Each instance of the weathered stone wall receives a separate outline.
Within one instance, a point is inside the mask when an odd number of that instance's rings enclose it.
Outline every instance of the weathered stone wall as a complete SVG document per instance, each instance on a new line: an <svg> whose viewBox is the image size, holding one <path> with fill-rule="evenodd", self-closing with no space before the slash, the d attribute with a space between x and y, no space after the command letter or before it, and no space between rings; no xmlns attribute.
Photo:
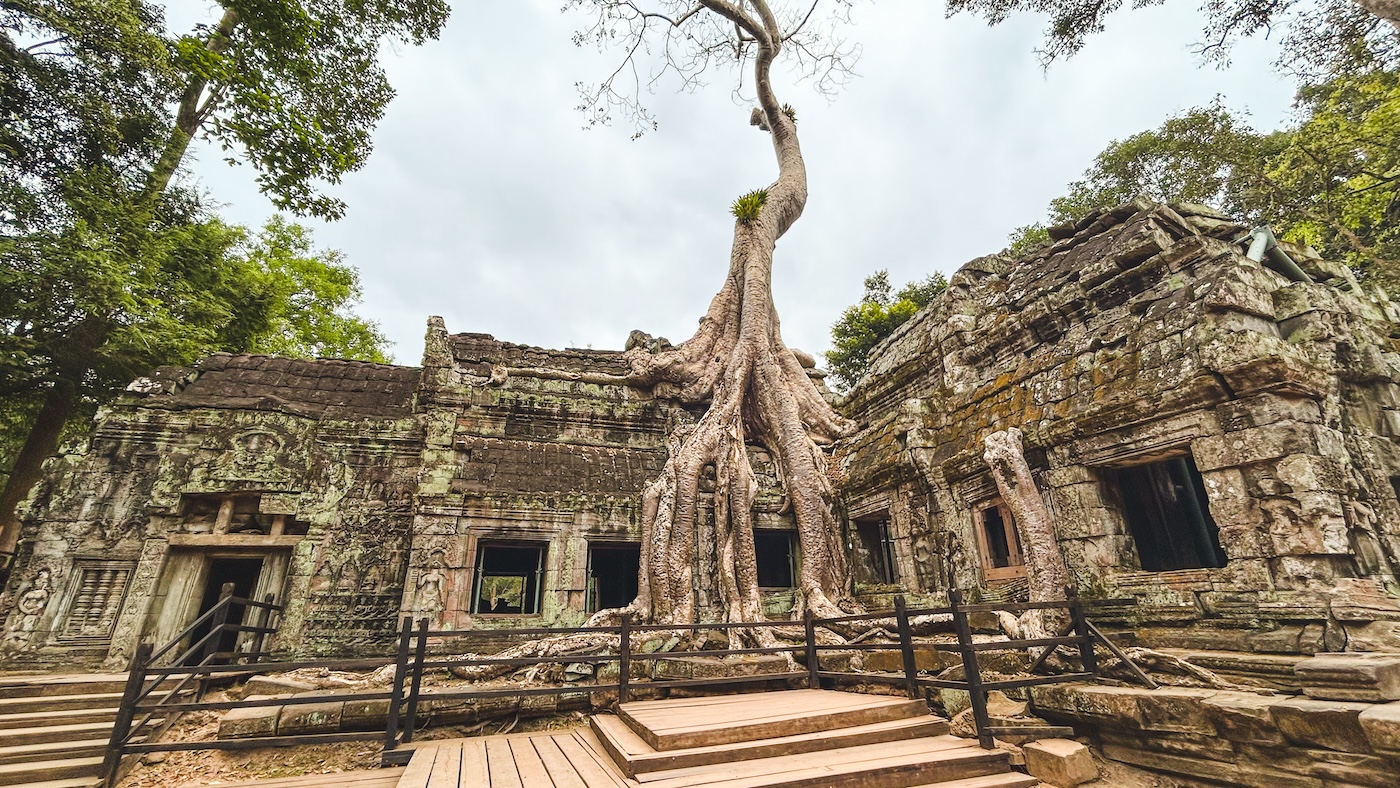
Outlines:
<svg viewBox="0 0 1400 788"><path fill-rule="evenodd" d="M1393 646L1400 609L1383 588L1395 575L1400 546L1400 509L1393 481L1400 475L1396 307L1377 291L1359 285L1348 271L1293 248L1294 256L1318 283L1297 282L1246 258L1234 241L1245 229L1203 208L1130 204L1057 230L1052 244L1020 262L996 256L974 260L953 276L947 291L874 350L872 370L848 399L848 412L866 427L839 452L847 511L888 507L906 585L937 591L954 584L993 596L1017 593L1016 583L986 582L979 562L975 507L997 494L982 457L984 438L992 431L1018 426L1025 434L1027 456L1055 522L1060 545L1081 593L1136 596L1139 637L1159 645L1289 651ZM1189 457L1199 469L1227 562L1223 568L1144 572L1122 509L1106 482L1116 470L1175 455Z"/></svg>
<svg viewBox="0 0 1400 788"><path fill-rule="evenodd" d="M333 641L340 650L378 650L393 634L405 569L421 429L412 412L418 369L364 363L215 355L191 370L166 370L132 385L138 391L100 412L89 442L54 459L28 507L19 561L0 609L7 612L3 652L24 654L26 659L100 657L121 665L141 638L169 638L195 617L211 561L222 558L262 559L257 595L273 594L288 605L279 634L282 649L314 651ZM189 513L194 499L220 500L239 493L257 509L220 528Z"/></svg>

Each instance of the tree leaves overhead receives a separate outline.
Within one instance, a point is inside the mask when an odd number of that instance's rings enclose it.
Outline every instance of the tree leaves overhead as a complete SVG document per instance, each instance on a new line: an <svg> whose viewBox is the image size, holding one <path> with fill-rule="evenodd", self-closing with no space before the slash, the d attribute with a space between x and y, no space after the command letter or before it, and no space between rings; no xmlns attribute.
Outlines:
<svg viewBox="0 0 1400 788"><path fill-rule="evenodd" d="M1299 90L1297 121L1289 127L1268 133L1257 132L1217 103L1169 119L1160 127L1113 143L1098 156L1083 178L1070 185L1068 194L1051 202L1048 224L1070 223L1096 207L1115 205L1141 195L1155 200L1206 203L1251 224L1269 224L1285 239L1315 247L1324 257L1344 262L1400 295L1400 73L1382 70L1341 77ZM1011 251L1021 254L1045 239L1044 224L1020 228L1012 237Z"/></svg>
<svg viewBox="0 0 1400 788"><path fill-rule="evenodd" d="M280 1L232 0L224 6L237 16L229 47L216 55L205 44L215 30L207 26L179 42L180 64L192 80L207 79L210 110L206 131L228 149L239 149L258 172L261 186L279 208L334 218L343 214L344 203L320 194L320 185L338 183L343 175L361 167L372 148L371 133L394 95L378 59L382 44L397 42L417 45L437 36L449 12L442 0L415 0L403 3L324 0L302 3Z"/></svg>
<svg viewBox="0 0 1400 788"><path fill-rule="evenodd" d="M948 286L943 274L934 274L906 285L894 293L887 270L880 270L865 279L863 296L860 302L846 309L831 329L833 349L825 354L831 373L842 390L849 389L864 375L869 365L869 353L877 343L887 337Z"/></svg>

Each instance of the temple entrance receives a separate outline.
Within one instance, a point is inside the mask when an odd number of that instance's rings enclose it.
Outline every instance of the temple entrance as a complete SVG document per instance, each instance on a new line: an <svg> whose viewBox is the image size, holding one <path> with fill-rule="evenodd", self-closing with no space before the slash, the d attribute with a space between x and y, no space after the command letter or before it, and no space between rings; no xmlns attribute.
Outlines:
<svg viewBox="0 0 1400 788"><path fill-rule="evenodd" d="M214 558L209 561L206 583L196 618L203 615L216 605L225 584L233 584L233 596L247 599L252 597L263 569L263 557L251 558ZM222 635L216 651L230 652L236 649L239 632L227 632ZM211 621L201 623L192 633L189 643L194 645L210 631ZM231 611L234 620L241 618L243 608L237 607ZM197 662L202 658L198 653L190 657L190 661Z"/></svg>

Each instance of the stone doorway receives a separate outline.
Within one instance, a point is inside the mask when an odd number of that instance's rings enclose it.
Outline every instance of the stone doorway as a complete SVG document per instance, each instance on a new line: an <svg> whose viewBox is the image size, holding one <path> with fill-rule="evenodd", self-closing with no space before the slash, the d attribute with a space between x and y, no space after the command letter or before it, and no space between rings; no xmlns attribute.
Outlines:
<svg viewBox="0 0 1400 788"><path fill-rule="evenodd" d="M223 584L234 583L234 596L262 601L271 594L278 603L284 601L286 580L290 556L290 550L242 549L214 547L203 549L172 549L168 554L155 595L149 608L145 638L159 645L168 642L217 603ZM219 651L237 650L252 640L246 635L240 638L230 634L227 641L220 644ZM177 649L177 653L187 648L209 631L208 624L201 624ZM246 623L260 625L263 615L260 611L248 611ZM230 620L235 623L243 619L246 612L238 608Z"/></svg>
<svg viewBox="0 0 1400 788"><path fill-rule="evenodd" d="M233 596L246 599L252 598L263 569L264 561L262 557L246 558L211 558L208 563L206 583L196 618L202 616L217 604L225 584L233 584ZM216 650L222 652L233 651L237 645L239 633L227 632L222 635ZM198 642L209 632L212 621L205 621L195 628L190 637L190 644ZM189 661L198 662L200 655L192 655ZM230 611L236 615L242 612L241 607Z"/></svg>

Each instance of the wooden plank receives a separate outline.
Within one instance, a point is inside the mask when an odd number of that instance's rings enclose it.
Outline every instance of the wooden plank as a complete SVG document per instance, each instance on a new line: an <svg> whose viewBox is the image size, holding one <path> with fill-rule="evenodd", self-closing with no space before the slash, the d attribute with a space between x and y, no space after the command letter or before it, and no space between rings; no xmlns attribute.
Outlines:
<svg viewBox="0 0 1400 788"><path fill-rule="evenodd" d="M487 788L490 784L490 777L484 739L479 738L474 740L459 740L462 753L460 772L460 784L464 786L478 786L482 788Z"/></svg>
<svg viewBox="0 0 1400 788"><path fill-rule="evenodd" d="M638 781L650 788L684 788L689 785L705 785L761 775L768 777L780 776L790 772L807 772L814 769L843 768L853 769L862 764L914 757L926 760L956 759L963 754L984 752L979 748L953 736L836 749L823 752L778 757L755 762L721 763L639 775Z"/></svg>
<svg viewBox="0 0 1400 788"><path fill-rule="evenodd" d="M715 745L801 734L904 718L928 716L926 703L921 700L901 700L895 703L873 704L867 707L824 712L797 712L764 717L737 722L653 731L643 730L637 732L657 750L673 750Z"/></svg>
<svg viewBox="0 0 1400 788"><path fill-rule="evenodd" d="M405 769L397 768L323 774L315 774L278 778L271 778L224 784L228 788L305 788L335 786L353 786L353 788L394 788ZM191 783L181 787L188 788L206 783Z"/></svg>
<svg viewBox="0 0 1400 788"><path fill-rule="evenodd" d="M439 749L426 747L415 751L397 784L397 788L426 788Z"/></svg>
<svg viewBox="0 0 1400 788"><path fill-rule="evenodd" d="M534 739L539 737L531 737L506 741L512 755L522 786L543 786L547 788L552 785L552 781L544 764L540 758L533 744Z"/></svg>
<svg viewBox="0 0 1400 788"><path fill-rule="evenodd" d="M588 788L587 784L574 768L559 746L555 736L541 736L531 740L547 770L554 788Z"/></svg>
<svg viewBox="0 0 1400 788"><path fill-rule="evenodd" d="M427 788L457 788L460 784L460 769L462 758L462 747L454 745L447 745L440 748L429 780Z"/></svg>
<svg viewBox="0 0 1400 788"><path fill-rule="evenodd" d="M793 788L816 785L832 788L860 787L867 788L907 785L915 781L934 782L997 773L1008 769L1006 752L986 751L957 739L958 743L940 742L943 749L899 747L890 744L851 748L824 753L785 757L703 770L686 770L683 776L642 783L648 788Z"/></svg>
<svg viewBox="0 0 1400 788"><path fill-rule="evenodd" d="M555 742L588 788L626 788L626 783L611 770L605 767L579 739L576 732L554 736Z"/></svg>
<svg viewBox="0 0 1400 788"><path fill-rule="evenodd" d="M737 719L754 720L810 712L837 712L902 702L908 699L887 696L857 695L853 693L843 697L814 697L787 699L773 699L767 702L753 701L725 706L675 710L648 710L641 718L626 708L619 709L621 716L632 719L657 732L668 729L697 728L708 724L729 723Z"/></svg>
<svg viewBox="0 0 1400 788"><path fill-rule="evenodd" d="M524 788L508 741L489 737L485 739L485 744L490 780L489 784L490 788Z"/></svg>
<svg viewBox="0 0 1400 788"><path fill-rule="evenodd" d="M926 716L829 731L707 747L645 753L628 756L622 770L630 777L641 779L639 775L658 771L725 762L734 762L825 751L862 745L941 736L947 733L948 725L941 718ZM606 747L609 741L600 735Z"/></svg>

